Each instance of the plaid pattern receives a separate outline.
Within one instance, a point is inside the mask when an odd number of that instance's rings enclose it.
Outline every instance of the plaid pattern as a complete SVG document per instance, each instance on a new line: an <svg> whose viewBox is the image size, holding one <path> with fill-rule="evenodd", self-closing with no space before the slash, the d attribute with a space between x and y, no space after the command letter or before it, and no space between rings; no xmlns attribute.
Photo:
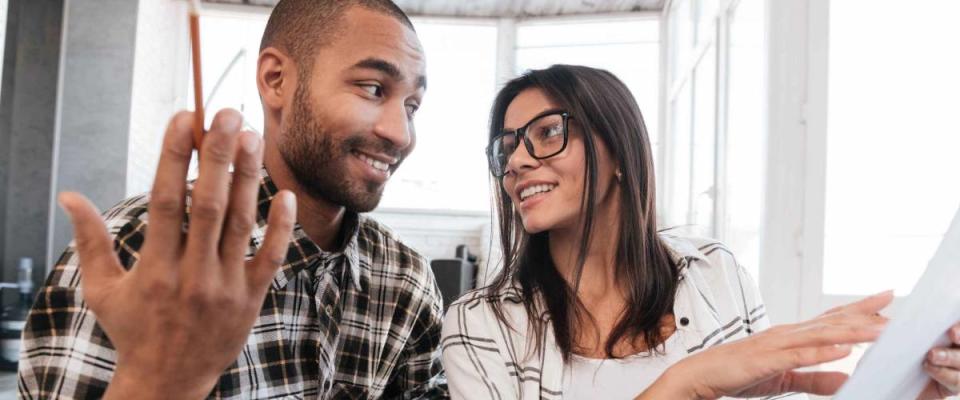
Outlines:
<svg viewBox="0 0 960 400"><path fill-rule="evenodd" d="M441 330L442 300L429 265L423 257L399 241L389 230L364 216L349 212L345 219L342 252L325 252L310 240L299 226L295 227L285 263L276 274L260 314L238 359L224 372L209 397L237 399L298 398L395 398L446 397L442 379L438 345ZM38 295L24 331L18 381L19 398L101 398L115 368L115 350L83 301L77 255L71 243ZM115 249L127 269L136 264L148 224L147 195L126 200L104 214L109 232L115 237ZM258 227L252 236L248 258L259 248L264 237L269 202L278 190L263 169L258 210Z"/></svg>

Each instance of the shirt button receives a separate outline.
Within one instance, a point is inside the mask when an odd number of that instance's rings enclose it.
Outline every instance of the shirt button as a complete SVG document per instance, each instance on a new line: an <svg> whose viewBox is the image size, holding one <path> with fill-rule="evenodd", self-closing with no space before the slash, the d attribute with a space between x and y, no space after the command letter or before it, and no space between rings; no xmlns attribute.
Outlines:
<svg viewBox="0 0 960 400"><path fill-rule="evenodd" d="M683 317L679 319L681 320L679 321L681 326L685 326L689 325L689 320L687 317Z"/></svg>

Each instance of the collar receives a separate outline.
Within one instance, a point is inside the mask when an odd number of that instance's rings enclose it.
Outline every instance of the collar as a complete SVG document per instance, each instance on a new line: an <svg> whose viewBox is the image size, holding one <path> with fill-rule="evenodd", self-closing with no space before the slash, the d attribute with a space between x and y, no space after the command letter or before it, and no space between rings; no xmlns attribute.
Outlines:
<svg viewBox="0 0 960 400"><path fill-rule="evenodd" d="M669 255L675 266L681 270L685 270L690 261L695 260L705 261L706 258L701 251L697 248L695 244L688 240L675 236L661 233L660 236L668 251Z"/></svg>
<svg viewBox="0 0 960 400"><path fill-rule="evenodd" d="M360 290L360 279L362 271L359 260L359 247L360 215L348 210L343 218L342 233L343 241L337 251L329 252L323 250L309 238L299 223L295 224L289 241L286 259L274 277L273 286L276 290L282 289L291 280L302 271L313 265L327 266L334 265L330 261L342 256L356 290ZM254 249L258 252L262 245L267 226L267 218L271 201L279 191L267 172L265 167L261 167L260 171L261 179L258 195L257 214L257 226L253 233L251 240Z"/></svg>

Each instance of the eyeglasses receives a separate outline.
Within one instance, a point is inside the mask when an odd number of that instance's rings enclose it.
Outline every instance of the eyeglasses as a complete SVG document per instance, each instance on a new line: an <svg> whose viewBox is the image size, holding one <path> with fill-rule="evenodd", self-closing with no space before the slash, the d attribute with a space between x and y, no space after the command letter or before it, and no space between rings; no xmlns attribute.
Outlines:
<svg viewBox="0 0 960 400"><path fill-rule="evenodd" d="M506 131L493 138L491 142L486 149L486 153L491 171L495 177L500 178L506 174L508 161L517 147L522 139L526 150L534 158L540 160L555 156L565 149L568 139L568 128L570 116L566 111L556 111L538 116L522 127L512 131Z"/></svg>

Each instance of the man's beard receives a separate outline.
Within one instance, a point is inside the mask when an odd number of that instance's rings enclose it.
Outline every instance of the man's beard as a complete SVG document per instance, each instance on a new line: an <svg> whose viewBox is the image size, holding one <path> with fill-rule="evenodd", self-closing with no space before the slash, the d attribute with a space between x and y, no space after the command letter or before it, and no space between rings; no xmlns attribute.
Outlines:
<svg viewBox="0 0 960 400"><path fill-rule="evenodd" d="M347 172L347 164L353 156L351 151L361 149L367 152L377 152L394 156L399 160L401 152L385 140L372 138L362 133L355 133L338 140L325 128L323 120L307 94L306 84L301 84L296 90L290 127L281 134L282 139L278 141L279 152L302 188L312 197L322 198L334 204L340 205L351 211L360 213L371 211L378 205L382 195L384 185L376 182L364 181L351 176Z"/></svg>

